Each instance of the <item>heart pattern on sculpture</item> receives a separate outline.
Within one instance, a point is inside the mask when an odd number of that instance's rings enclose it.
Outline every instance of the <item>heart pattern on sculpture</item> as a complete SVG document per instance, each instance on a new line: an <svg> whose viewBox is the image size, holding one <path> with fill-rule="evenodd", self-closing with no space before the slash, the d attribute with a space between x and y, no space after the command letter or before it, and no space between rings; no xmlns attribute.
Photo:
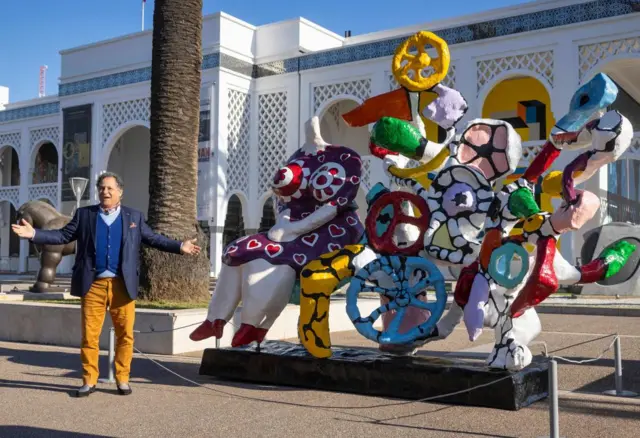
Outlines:
<svg viewBox="0 0 640 438"><path fill-rule="evenodd" d="M348 203L348 199L344 197L339 197L337 201L340 206L343 206L347 204Z"/></svg>
<svg viewBox="0 0 640 438"><path fill-rule="evenodd" d="M293 258L296 263L300 266L303 266L305 263L307 259L306 255L304 254L296 253L298 254L294 254Z"/></svg>
<svg viewBox="0 0 640 438"><path fill-rule="evenodd" d="M331 252L338 250L342 248L341 245L333 243L329 243L327 246L327 247L330 253Z"/></svg>
<svg viewBox="0 0 640 438"><path fill-rule="evenodd" d="M342 155L341 153L340 159L341 161L345 161L349 159L351 156L351 154L347 153L343 153Z"/></svg>
<svg viewBox="0 0 640 438"><path fill-rule="evenodd" d="M302 238L302 242L311 247L313 247L316 243L319 237L317 233L312 233L303 237Z"/></svg>
<svg viewBox="0 0 640 438"><path fill-rule="evenodd" d="M326 156L321 154L317 157L318 162L323 163L325 160Z"/></svg>
<svg viewBox="0 0 640 438"><path fill-rule="evenodd" d="M235 253L238 249L238 247L234 245L231 245L227 248L226 253L227 255Z"/></svg>
<svg viewBox="0 0 640 438"><path fill-rule="evenodd" d="M332 237L340 237L345 235L346 231L345 229L334 224L329 225L329 232Z"/></svg>
<svg viewBox="0 0 640 438"><path fill-rule="evenodd" d="M360 178L359 177L354 175L354 176L351 177L350 180L352 184L358 184L360 182Z"/></svg>
<svg viewBox="0 0 640 438"><path fill-rule="evenodd" d="M277 256L283 252L283 248L282 245L278 244L270 243L265 247L265 251L269 257L273 258Z"/></svg>
<svg viewBox="0 0 640 438"><path fill-rule="evenodd" d="M258 240L254 239L250 241L249 242L247 245L247 249L251 250L260 248L262 245Z"/></svg>
<svg viewBox="0 0 640 438"><path fill-rule="evenodd" d="M309 216L310 213L302 213L301 216L301 218L307 218L305 217Z"/></svg>
<svg viewBox="0 0 640 438"><path fill-rule="evenodd" d="M355 218L351 216L348 216L346 220L347 220L347 223L351 226L356 226L358 224L358 220Z"/></svg>

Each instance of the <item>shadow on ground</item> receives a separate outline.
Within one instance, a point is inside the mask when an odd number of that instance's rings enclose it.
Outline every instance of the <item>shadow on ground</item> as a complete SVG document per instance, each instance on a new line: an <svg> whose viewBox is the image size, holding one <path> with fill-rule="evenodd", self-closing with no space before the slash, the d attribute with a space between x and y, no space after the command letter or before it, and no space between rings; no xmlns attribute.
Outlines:
<svg viewBox="0 0 640 438"><path fill-rule="evenodd" d="M80 357L79 353L51 351L40 351L15 348L11 349L0 347L0 360L4 360L31 368L21 373L25 376L55 377L78 379L78 386L43 384L27 381L0 379L0 387L9 387L46 390L65 392L74 392L81 383L82 375ZM176 361L166 358L152 358L175 373L199 384L213 384L226 387L260 391L301 391L305 389L290 387L286 388L263 384L255 384L220 380L207 376L199 376L200 362L192 362ZM144 357L137 356L133 359L131 369L131 380L135 385L154 384L191 387L196 385L173 374ZM108 357L101 355L99 363L100 377L106 377L108 373ZM49 371L36 368L50 368L55 371L55 375Z"/></svg>
<svg viewBox="0 0 640 438"><path fill-rule="evenodd" d="M75 438L86 437L109 438L108 436L82 433L78 433L42 428L23 426L0 426L0 437L15 437L30 438L34 437L59 438Z"/></svg>

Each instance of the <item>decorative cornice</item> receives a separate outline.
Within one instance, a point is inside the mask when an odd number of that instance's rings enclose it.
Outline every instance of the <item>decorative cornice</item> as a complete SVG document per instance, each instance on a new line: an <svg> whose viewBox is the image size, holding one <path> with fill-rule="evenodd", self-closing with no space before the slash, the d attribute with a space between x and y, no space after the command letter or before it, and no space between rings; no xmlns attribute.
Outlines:
<svg viewBox="0 0 640 438"><path fill-rule="evenodd" d="M12 109L4 110L0 111L0 123L13 121L21 119L30 118L54 114L58 113L60 110L60 106L59 102L50 102L48 103L35 105Z"/></svg>
<svg viewBox="0 0 640 438"><path fill-rule="evenodd" d="M452 45L512 35L601 19L627 15L640 12L640 0L597 0L466 25L442 29L432 30ZM344 47L256 65L219 52L207 54L203 57L202 70L222 67L252 78L259 78L379 58L392 56L396 47L410 35ZM142 68L59 85L59 96L67 96L148 81L151 79L151 66ZM54 113L60 110L58 102L10 110L0 111L0 122Z"/></svg>
<svg viewBox="0 0 640 438"><path fill-rule="evenodd" d="M588 2L560 7L551 9L444 29L429 29L452 45L512 35L601 19L627 15L640 12L640 0L596 0ZM258 77L287 73L383 57L392 56L397 46L403 42L410 34L399 37L349 46L274 62L257 66Z"/></svg>
<svg viewBox="0 0 640 438"><path fill-rule="evenodd" d="M151 79L151 66L128 71L116 73L89 79L59 85L59 96L66 96L105 89L147 81Z"/></svg>

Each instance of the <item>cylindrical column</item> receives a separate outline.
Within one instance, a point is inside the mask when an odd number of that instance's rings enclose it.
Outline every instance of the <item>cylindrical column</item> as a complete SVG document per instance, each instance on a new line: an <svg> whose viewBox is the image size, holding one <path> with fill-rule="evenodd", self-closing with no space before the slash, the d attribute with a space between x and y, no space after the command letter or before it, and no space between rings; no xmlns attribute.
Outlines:
<svg viewBox="0 0 640 438"><path fill-rule="evenodd" d="M110 382L114 381L114 377L115 355L115 330L113 327L110 330L109 345L109 357L108 355L109 363L109 369L108 378Z"/></svg>
<svg viewBox="0 0 640 438"><path fill-rule="evenodd" d="M114 375L115 353L115 329L112 327L109 332L109 339L108 362L109 362L108 369L108 377L106 378L99 379L99 382L104 383L115 383Z"/></svg>
<svg viewBox="0 0 640 438"><path fill-rule="evenodd" d="M549 381L549 409L550 431L550 438L559 438L559 429L558 406L558 398L557 375L557 364L556 360L552 358L549 363L549 371L548 375Z"/></svg>
<svg viewBox="0 0 640 438"><path fill-rule="evenodd" d="M627 391L623 389L622 363L621 344L620 338L618 335L614 341L614 363L615 369L614 373L615 383L615 390L610 390L604 391L604 395L608 395L622 397L635 397L639 394L631 391Z"/></svg>
<svg viewBox="0 0 640 438"><path fill-rule="evenodd" d="M615 385L616 395L622 395L623 391L622 374L622 368L621 351L620 338L616 337L614 344L614 348L615 354L614 358L615 362Z"/></svg>

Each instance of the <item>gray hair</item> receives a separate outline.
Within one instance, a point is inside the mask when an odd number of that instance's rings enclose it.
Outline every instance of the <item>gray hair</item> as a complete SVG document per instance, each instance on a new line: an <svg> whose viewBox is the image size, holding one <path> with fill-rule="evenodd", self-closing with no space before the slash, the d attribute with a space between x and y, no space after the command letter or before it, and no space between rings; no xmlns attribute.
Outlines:
<svg viewBox="0 0 640 438"><path fill-rule="evenodd" d="M124 183L121 177L117 174L113 172L108 172L108 171L99 175L97 180L96 183L96 187L99 188L103 180L110 177L115 179L117 185L120 190L124 190Z"/></svg>

